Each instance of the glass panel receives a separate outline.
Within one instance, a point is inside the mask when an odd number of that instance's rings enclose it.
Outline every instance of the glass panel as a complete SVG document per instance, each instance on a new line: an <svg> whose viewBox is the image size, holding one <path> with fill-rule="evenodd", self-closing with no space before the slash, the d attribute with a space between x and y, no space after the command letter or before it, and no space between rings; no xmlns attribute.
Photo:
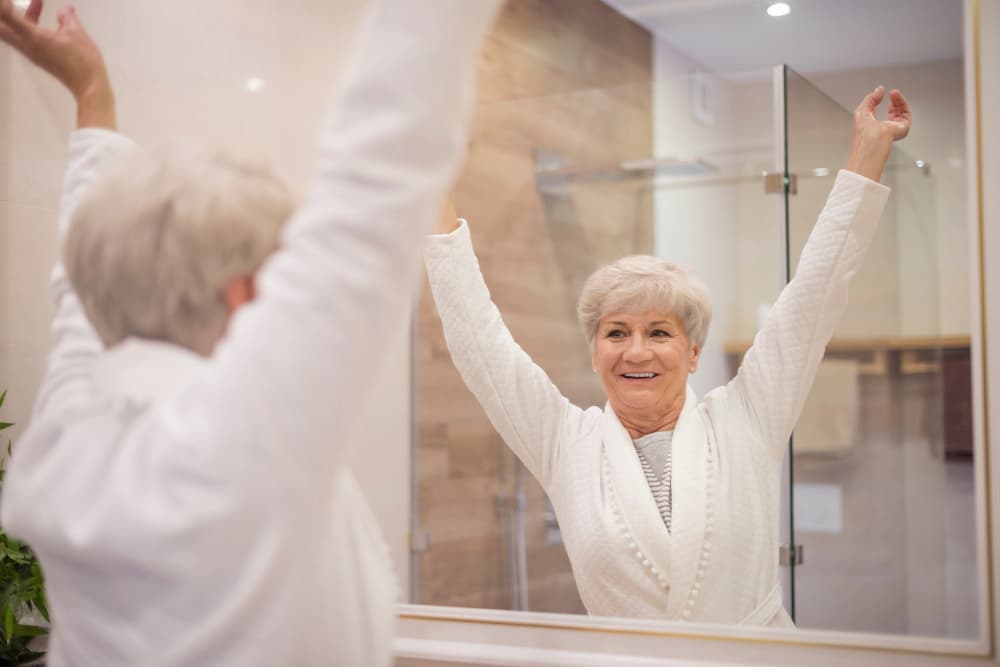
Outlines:
<svg viewBox="0 0 1000 667"><path fill-rule="evenodd" d="M794 570L796 620L798 627L974 638L976 631L975 565L971 449L969 338L941 336L934 171L897 147L882 179L893 192L861 270L852 283L849 306L834 335L793 437L794 540L804 546L805 562ZM786 72L788 171L797 176L797 193L789 197L789 248L794 265L840 168L845 162L853 116L792 70ZM948 411L965 413L946 418Z"/></svg>

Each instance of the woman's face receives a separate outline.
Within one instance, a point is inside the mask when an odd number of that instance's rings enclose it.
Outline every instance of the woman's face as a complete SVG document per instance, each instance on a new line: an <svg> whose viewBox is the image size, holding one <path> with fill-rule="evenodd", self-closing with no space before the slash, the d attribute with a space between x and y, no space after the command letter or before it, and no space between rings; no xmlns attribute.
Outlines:
<svg viewBox="0 0 1000 667"><path fill-rule="evenodd" d="M592 360L612 407L618 415L641 415L648 419L657 419L668 413L685 394L688 375L696 370L700 347L691 344L679 319L672 314L656 311L613 313L600 319L596 335Z"/></svg>

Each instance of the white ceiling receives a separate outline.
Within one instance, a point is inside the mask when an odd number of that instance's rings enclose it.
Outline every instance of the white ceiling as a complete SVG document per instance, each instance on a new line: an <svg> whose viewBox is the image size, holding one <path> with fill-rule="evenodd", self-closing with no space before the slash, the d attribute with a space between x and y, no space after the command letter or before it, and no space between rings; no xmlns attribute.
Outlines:
<svg viewBox="0 0 1000 667"><path fill-rule="evenodd" d="M659 36L667 43L712 72L732 72L787 64L803 74L861 69L870 67L913 64L962 58L962 0L785 0L791 7L791 14L773 19L765 13L769 0L604 0L609 4Z"/></svg>

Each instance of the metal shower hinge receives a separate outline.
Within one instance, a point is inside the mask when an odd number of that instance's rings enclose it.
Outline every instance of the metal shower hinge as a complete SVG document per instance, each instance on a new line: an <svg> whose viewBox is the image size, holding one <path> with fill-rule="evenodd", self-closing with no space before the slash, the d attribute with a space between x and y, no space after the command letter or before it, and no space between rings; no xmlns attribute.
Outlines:
<svg viewBox="0 0 1000 667"><path fill-rule="evenodd" d="M780 172L764 172L764 190L766 194L781 194L787 191L790 194L797 194L797 174L791 174L786 178L784 174Z"/></svg>
<svg viewBox="0 0 1000 667"><path fill-rule="evenodd" d="M779 564L785 567L804 565L804 546L800 544L793 547L787 544L782 544L779 548Z"/></svg>

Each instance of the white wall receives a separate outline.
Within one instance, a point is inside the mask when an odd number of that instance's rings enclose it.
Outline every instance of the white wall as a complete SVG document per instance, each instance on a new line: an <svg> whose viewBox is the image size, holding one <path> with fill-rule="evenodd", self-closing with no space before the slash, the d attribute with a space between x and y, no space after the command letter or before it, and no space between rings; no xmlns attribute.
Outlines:
<svg viewBox="0 0 1000 667"><path fill-rule="evenodd" d="M852 109L870 89L872 82L882 82L889 88L898 88L906 95L913 108L914 119L912 132L899 146L912 156L930 163L932 172L934 238L901 239L906 247L923 246L937 247L936 265L924 267L926 273L937 279L937 312L933 314L943 335L968 335L970 331L969 301L955 296L968 294L969 271L967 259L969 232L966 198L965 102L962 60L899 67L877 68L813 76L809 79L844 107ZM931 326L924 317L906 315L910 312L920 313L919 303L903 303L904 329L918 332ZM919 212L911 212L906 220L901 220L900 233L905 234L917 227ZM915 300L921 297L913 291L903 291L903 297ZM920 267L913 267L907 275L919 280Z"/></svg>
<svg viewBox="0 0 1000 667"><path fill-rule="evenodd" d="M301 191L306 188L320 117L346 60L366 0L268 0L251 3L234 0L206 3L167 3L150 1L78 0L78 12L103 47L117 91L121 130L145 145L184 140L231 147L241 153L268 161ZM1 417L18 423L14 436L26 425L33 396L44 367L51 310L47 296L47 276L56 255L55 223L66 139L74 117L70 99L59 87L5 47L0 47L0 387L10 389ZM409 365L406 333L372 332L385 338L389 369L379 383L378 404L372 407L363 442L355 443L354 462L389 539L405 589L408 570L409 497ZM242 84L253 75L267 81L260 93L247 93Z"/></svg>

